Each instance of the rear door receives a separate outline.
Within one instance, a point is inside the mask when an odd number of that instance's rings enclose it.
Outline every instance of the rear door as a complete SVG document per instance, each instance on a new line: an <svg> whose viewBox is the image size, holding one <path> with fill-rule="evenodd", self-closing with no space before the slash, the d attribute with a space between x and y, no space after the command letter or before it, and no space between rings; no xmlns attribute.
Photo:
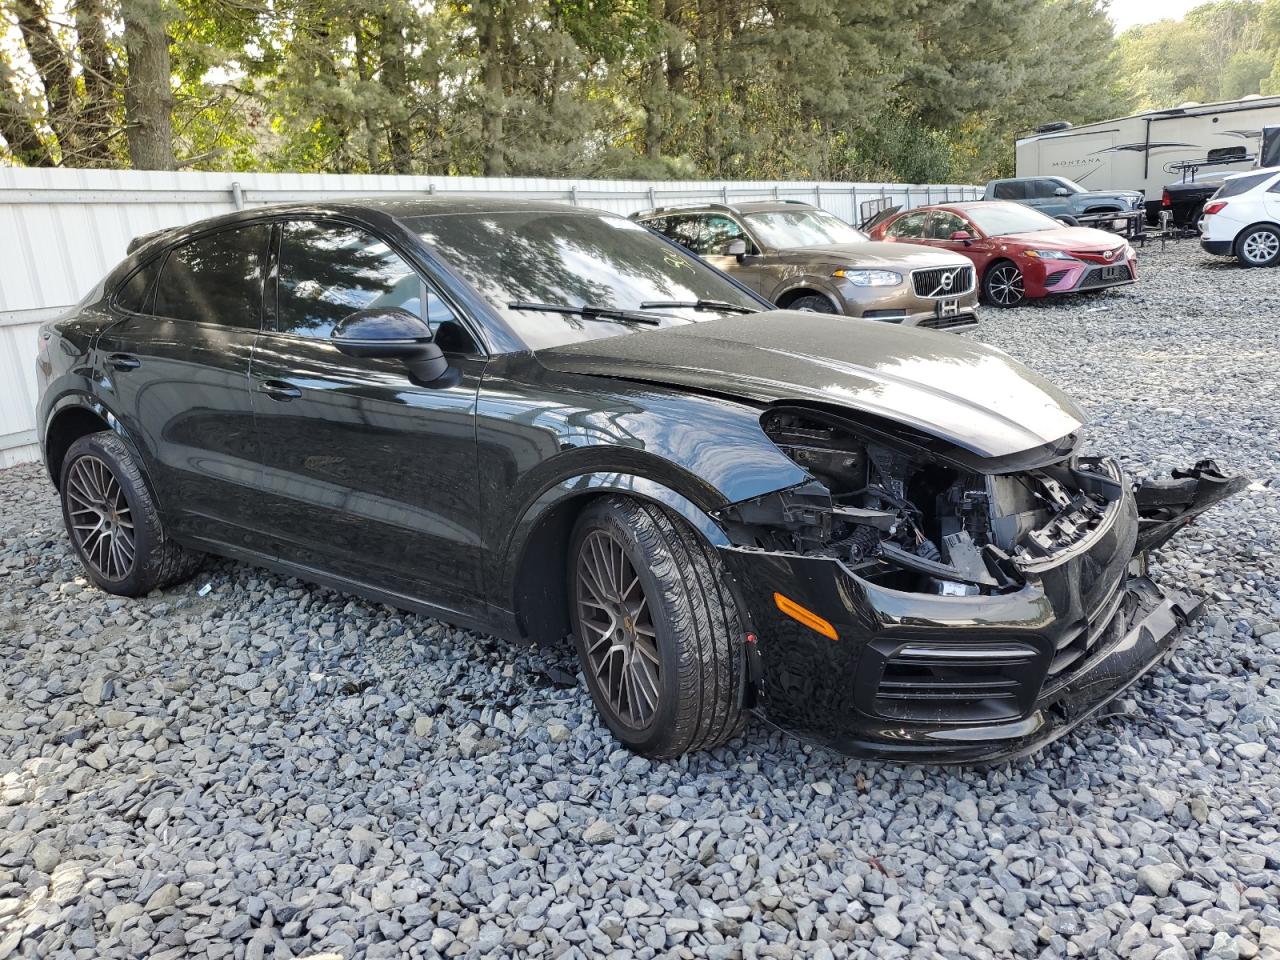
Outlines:
<svg viewBox="0 0 1280 960"><path fill-rule="evenodd" d="M334 220L296 219L278 224L277 296L254 350L252 400L263 461L262 520L282 560L419 600L466 617L473 613L481 595L475 405L485 359L455 308L388 243L358 225ZM450 362L451 374L437 384L415 384L399 360L355 358L344 355L328 339L333 326L353 311L380 306L397 306L426 319Z"/></svg>
<svg viewBox="0 0 1280 960"><path fill-rule="evenodd" d="M265 269L271 226L260 222L226 228L191 239L148 262L126 282L116 300L124 319L104 331L97 343L98 371L104 395L139 446L168 527L175 534L255 549L262 547L252 493L258 485L259 466L249 389L250 354L261 323Z"/></svg>

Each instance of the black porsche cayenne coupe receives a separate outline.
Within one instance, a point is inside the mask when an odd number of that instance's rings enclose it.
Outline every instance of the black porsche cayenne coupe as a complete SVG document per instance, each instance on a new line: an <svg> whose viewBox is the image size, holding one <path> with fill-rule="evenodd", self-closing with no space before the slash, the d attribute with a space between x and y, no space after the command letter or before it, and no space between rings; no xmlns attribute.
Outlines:
<svg viewBox="0 0 1280 960"><path fill-rule="evenodd" d="M843 751L917 760L981 761L1031 751L1061 734L1121 691L1161 658L1199 601L1161 589L1145 575L1144 553L1238 485L1206 461L1169 480L1133 487L1112 460L1080 455L1081 413L1062 393L1000 351L951 335L814 313L777 311L726 276L627 218L560 205L500 200L420 198L261 208L148 237L71 312L41 329L39 425L46 464L61 496L67 530L90 578L104 590L134 597L191 576L205 553L233 557L498 635L575 643L588 688L610 730L631 749L659 758L715 745L739 732L748 713Z"/></svg>

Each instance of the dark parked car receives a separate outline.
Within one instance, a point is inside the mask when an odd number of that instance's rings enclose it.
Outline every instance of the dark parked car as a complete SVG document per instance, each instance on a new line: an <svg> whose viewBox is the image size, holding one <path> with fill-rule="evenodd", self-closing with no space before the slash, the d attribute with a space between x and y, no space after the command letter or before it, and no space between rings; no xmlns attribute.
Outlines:
<svg viewBox="0 0 1280 960"><path fill-rule="evenodd" d="M1001 352L951 335L813 313L771 310L755 295L677 246L624 218L551 204L495 200L388 199L243 211L161 235L141 245L69 313L40 331L40 437L74 548L101 589L135 597L193 574L203 552L232 557L490 632L557 642L572 634L590 691L611 731L631 749L662 758L724 742L741 729L748 711L845 751L912 759L978 760L1034 749L1081 721L1155 664L1199 602L1161 589L1144 574L1144 554L1236 486L1206 462L1172 480L1132 487L1113 460L1081 456L1082 414L1061 392Z"/></svg>

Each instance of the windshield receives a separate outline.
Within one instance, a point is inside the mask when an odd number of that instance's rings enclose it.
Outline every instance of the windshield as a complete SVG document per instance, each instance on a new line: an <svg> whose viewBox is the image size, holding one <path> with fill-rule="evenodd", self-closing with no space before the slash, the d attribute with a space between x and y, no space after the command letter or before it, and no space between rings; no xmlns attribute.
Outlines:
<svg viewBox="0 0 1280 960"><path fill-rule="evenodd" d="M660 239L642 225L618 216L575 211L517 210L508 212L429 215L405 220L408 226L430 245L499 312L532 350L651 329L645 325L597 316L511 308L512 303L587 306L636 312L647 302L716 300L754 311L762 304L699 259ZM666 306L647 309L662 325L711 319L731 313Z"/></svg>
<svg viewBox="0 0 1280 960"><path fill-rule="evenodd" d="M965 215L987 236L997 236L1063 228L1063 224L1035 210L1017 203L992 202L976 204L964 208Z"/></svg>
<svg viewBox="0 0 1280 960"><path fill-rule="evenodd" d="M744 218L748 225L767 246L777 249L783 249L830 244L864 242L868 239L864 234L833 215L821 210L797 210L746 214Z"/></svg>
<svg viewBox="0 0 1280 960"><path fill-rule="evenodd" d="M1067 178L1057 177L1055 181L1069 190L1074 194L1089 192L1086 188L1079 184Z"/></svg>

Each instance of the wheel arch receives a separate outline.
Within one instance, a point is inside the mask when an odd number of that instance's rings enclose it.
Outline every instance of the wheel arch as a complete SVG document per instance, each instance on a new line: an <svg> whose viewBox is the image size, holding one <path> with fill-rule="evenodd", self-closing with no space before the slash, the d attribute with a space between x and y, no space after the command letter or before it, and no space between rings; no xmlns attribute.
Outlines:
<svg viewBox="0 0 1280 960"><path fill-rule="evenodd" d="M729 545L728 537L712 517L689 498L671 488L643 476L614 473L592 473L573 477L546 490L521 514L505 551L501 577L501 596L509 597L519 636L542 643L554 643L566 637L570 630L565 559L571 534L578 517L591 502L603 496L623 495L659 504L681 516L714 546Z"/></svg>
<svg viewBox="0 0 1280 960"><path fill-rule="evenodd" d="M795 282L791 285L775 293L772 301L781 309L786 309L799 298L806 296L819 296L829 301L837 313L845 312L840 298L811 279L806 278Z"/></svg>
<svg viewBox="0 0 1280 960"><path fill-rule="evenodd" d="M71 393L61 398L53 405L42 432L42 444L46 468L55 487L60 489L62 467L67 451L74 442L84 436L108 429L119 436L133 455L146 482L150 485L150 479L140 452L115 414L97 398L85 394Z"/></svg>

